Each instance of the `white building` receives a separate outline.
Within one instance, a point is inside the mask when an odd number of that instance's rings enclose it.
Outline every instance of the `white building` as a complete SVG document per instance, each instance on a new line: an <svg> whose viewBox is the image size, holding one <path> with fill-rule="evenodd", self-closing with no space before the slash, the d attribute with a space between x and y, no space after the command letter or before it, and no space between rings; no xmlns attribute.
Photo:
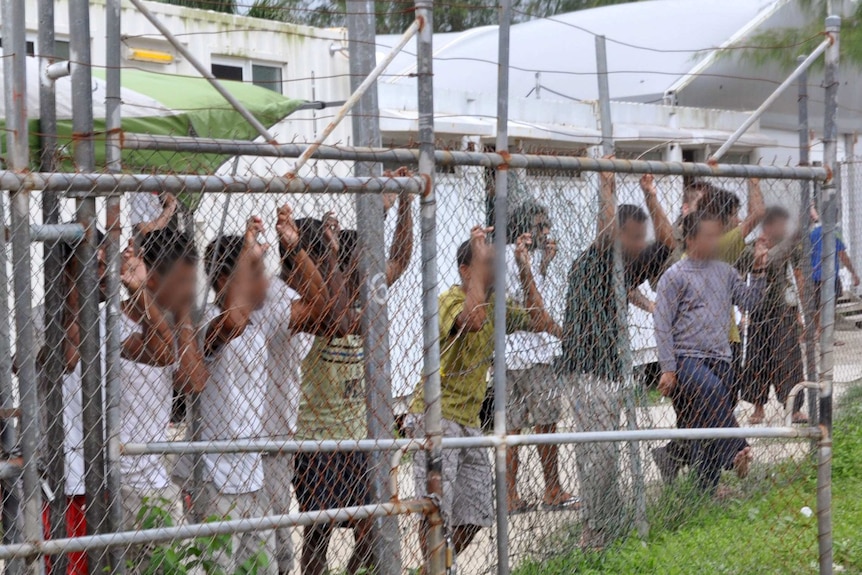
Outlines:
<svg viewBox="0 0 862 575"><path fill-rule="evenodd" d="M802 24L807 17L793 0L655 0L565 14L511 27L510 113L511 148L558 154L593 154L599 141L594 34L606 35L614 135L620 156L702 161L730 135L788 73L774 65L757 67L731 49L758 31ZM255 83L294 98L339 102L349 95L346 30L318 29L149 2L148 6L217 77ZM439 141L457 149L480 149L495 142L497 31L496 25L454 34L435 34L435 129ZM561 248L553 269L553 312L561 314L568 264L589 242L595 216L595 176L519 173L518 193L529 193L549 206ZM487 191L485 170L468 166L438 173L439 243L441 287L457 281L453 254L471 226L485 220ZM417 380L422 351L418 241L411 268L390 293L393 355L393 385L398 396L411 391ZM415 42L410 44L395 60L379 85L380 123L384 145L410 145L416 138ZM725 161L794 164L797 157L796 94L792 88L736 145ZM197 75L139 12L123 4L123 65L169 74ZM204 242L221 228L222 214L228 214L226 231L234 231L250 213L270 214L282 198L237 196L226 209L222 194L207 197L197 214ZM299 111L272 129L280 141L311 141L329 121L333 111ZM333 208L349 227L354 224L352 200L345 197L311 197L293 198L300 215L319 215ZM91 2L91 26L94 67L105 66L104 0ZM287 160L244 159L235 166L230 161L221 172L281 174L291 165ZM845 237L862 257L862 229L854 193L845 195ZM841 108L841 157L854 155L852 148L862 115L846 104ZM632 333L642 361L650 360L651 320L635 312ZM822 80L815 71L810 81L810 125L816 135L822 126ZM860 97L859 72L843 68L841 103L852 103ZM68 2L56 2L57 55L68 45ZM681 178L661 180L662 197L674 217L678 211ZM37 0L26 0L28 37L36 54ZM320 175L348 173L349 163L319 162L308 168ZM796 202L797 191L783 185L768 187L770 201ZM620 186L621 201L640 202L635 178L625 178ZM351 144L348 120L337 129L328 143ZM377 53L384 54L395 39L381 35ZM816 138L812 159L819 159Z"/></svg>

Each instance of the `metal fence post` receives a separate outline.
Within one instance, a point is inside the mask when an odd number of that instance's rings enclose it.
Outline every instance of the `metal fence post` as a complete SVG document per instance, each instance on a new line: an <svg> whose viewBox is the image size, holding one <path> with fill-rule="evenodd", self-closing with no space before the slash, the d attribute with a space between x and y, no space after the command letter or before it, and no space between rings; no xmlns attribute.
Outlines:
<svg viewBox="0 0 862 575"><path fill-rule="evenodd" d="M427 468L427 492L438 506L442 499L442 424L440 368L440 342L438 296L436 193L434 188L435 164L433 69L433 0L415 0L416 15L421 21L421 27L417 36L417 96L419 143L419 173L425 180L426 187L421 199L421 232L423 335L423 391L425 407L424 430L428 447ZM427 570L428 575L443 575L446 570L446 552L442 517L438 508L427 517L428 530L426 543L429 550Z"/></svg>
<svg viewBox="0 0 862 575"><path fill-rule="evenodd" d="M494 306L494 359L493 363L494 405L494 433L501 441L495 449L495 476L497 547L497 575L509 575L509 555L507 477L507 446L505 441L507 433L506 412L507 399L506 360L507 257L508 195L508 166L504 164L496 168L493 203L495 259ZM499 0L499 31L498 38L496 150L498 154L507 154L509 150L508 134L509 94L510 30L512 16L511 0Z"/></svg>
<svg viewBox="0 0 862 575"><path fill-rule="evenodd" d="M393 437L394 423L390 369L387 296L388 292L383 213L383 199L382 195L358 194L355 201L357 221L366 225L357 225L359 253L359 273L362 280L361 291L362 315L361 328L363 337L368 410L367 417L369 438L388 439ZM373 0L347 0L348 43L351 92L355 92L374 68L376 56L375 21L375 5ZM401 548L397 517L376 517L374 521L376 570L382 575L397 575L401 573ZM353 110L352 119L353 138L356 145L377 147L381 145L379 119L377 81L362 94ZM386 502L392 497L389 479L389 462L385 453L374 452L369 455L373 501ZM354 165L355 176L380 176L380 163L359 162Z"/></svg>
<svg viewBox="0 0 862 575"><path fill-rule="evenodd" d="M826 53L824 129L824 167L831 171L831 177L823 184L821 196L821 218L822 222L821 243L821 323L820 400L819 423L823 435L819 449L817 483L817 507L820 574L825 575L831 574L833 569L832 522L831 513L831 441L832 419L832 391L834 360L834 329L837 268L836 259L836 235L838 196L838 182L836 171L839 167L837 160L837 96L839 85L839 39L841 20L836 16L829 16L826 20L826 30L833 41Z"/></svg>
<svg viewBox="0 0 862 575"><path fill-rule="evenodd" d="M812 275L811 246L810 231L811 223L810 210L812 199L812 183L808 180L801 180L800 216L799 221L802 244L803 308L803 338L807 381L817 381L817 373L815 335L816 327L814 321L819 302L815 302ZM810 166L810 139L808 113L808 75L806 70L798 79L799 147L799 166ZM818 408L818 390L808 389L808 412L810 421L815 421ZM812 442L812 454L816 446L816 442ZM799 61L803 60L805 56L800 56Z"/></svg>
<svg viewBox="0 0 862 575"><path fill-rule="evenodd" d="M85 469L86 519L88 534L97 534L105 531L107 507L105 499L104 402L102 388L101 344L99 310L100 282L98 267L97 222L96 202L94 197L84 197L76 201L77 220L85 227L85 238L76 249L77 271L76 282L80 300L79 321L80 340L79 349L82 389ZM75 140L74 159L77 170L83 173L95 171L94 142L90 136L93 130L92 82L89 13L89 3L84 0L70 0L69 8L71 72L73 119L73 134L80 135ZM105 564L101 553L89 552L89 569L91 573L101 573Z"/></svg>
<svg viewBox="0 0 862 575"><path fill-rule="evenodd" d="M42 541L42 503L39 465L40 419L32 304L30 233L30 190L22 187L11 194L11 232L16 335L16 348L20 410L19 424L21 453L23 460L23 535L25 541L38 544ZM8 168L15 171L26 171L29 167L29 149L26 98L26 45L25 6L23 1L5 0L3 4L3 26L4 50L5 94L7 140L6 161ZM44 574L44 562L38 555L25 560L26 570L35 575Z"/></svg>
<svg viewBox="0 0 862 575"><path fill-rule="evenodd" d="M619 241L615 241L614 250L614 292L616 303L618 329L619 333L617 349L622 361L624 392L623 390L627 428L631 430L637 429L637 415L634 394L633 364L628 326L628 298L625 282L625 271ZM607 62L606 41L604 36L595 36L598 86L603 154L610 155L614 153L613 127L611 112ZM629 445L633 482L635 505L635 523L640 537L647 538L649 528L646 512L646 491L639 442L631 442Z"/></svg>
<svg viewBox="0 0 862 575"><path fill-rule="evenodd" d="M63 412L62 380L65 372L62 353L62 344L64 336L63 317L65 302L65 284L61 251L58 244L46 242L43 246L44 276L44 293L45 356L43 360L40 385L45 404L44 413L58 414ZM53 0L38 0L39 27L38 32L38 46L40 75L39 96L40 108L39 127L41 143L39 169L45 172L56 170L56 97L55 84L45 76L45 69L54 62L55 36L54 22L55 12ZM62 417L48 417L45 423L45 479L56 496L49 503L50 539L59 539L66 536L65 456L64 451L65 434ZM46 191L41 193L43 224L58 224L60 220L59 195L55 192ZM59 555L52 558L52 570L56 573L65 573L67 568L67 555Z"/></svg>
<svg viewBox="0 0 862 575"><path fill-rule="evenodd" d="M120 403L122 390L118 372L120 359L121 345L118 323L120 315L120 248L121 235L120 196L109 196L106 200L106 244L105 248L107 309L105 331L105 429L107 444L105 459L106 469L107 507L107 527L110 532L123 531L124 517L121 495L120 429L121 425ZM121 0L107 0L105 9L106 23L106 138L106 167L109 172L119 173L122 169L120 134L121 126ZM109 550L110 567L113 573L125 573L125 551L123 547L114 547Z"/></svg>

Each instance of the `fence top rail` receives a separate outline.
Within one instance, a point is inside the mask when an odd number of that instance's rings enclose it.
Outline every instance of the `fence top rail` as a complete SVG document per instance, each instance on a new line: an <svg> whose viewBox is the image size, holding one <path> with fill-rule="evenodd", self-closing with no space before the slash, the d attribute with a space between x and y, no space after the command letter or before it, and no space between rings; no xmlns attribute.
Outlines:
<svg viewBox="0 0 862 575"><path fill-rule="evenodd" d="M66 192L71 197L111 195L129 192L161 192L244 193L302 194L307 193L343 193L347 194L397 192L420 194L425 190L425 180L420 177L280 177L159 174L39 173L21 173L0 169L0 189L17 190L21 189Z"/></svg>
<svg viewBox="0 0 862 575"><path fill-rule="evenodd" d="M436 150L435 163L447 166L478 166L490 168L505 166L512 168L543 169L549 170L630 173L649 173L661 175L678 175L708 177L728 177L780 179L828 180L829 171L821 167L691 163L687 162L669 162L544 155L487 153L481 152ZM165 136L125 133L123 137L124 149L291 158L301 156L311 145L293 143L273 144L240 140L208 139L180 136ZM322 146L313 153L313 158L324 160L369 161L410 165L418 162L419 151L412 149L391 149L360 147Z"/></svg>
<svg viewBox="0 0 862 575"><path fill-rule="evenodd" d="M459 438L443 437L442 442L443 449L456 449L522 445L565 444L599 442L619 442L679 439L716 439L739 438L788 439L820 438L821 430L816 427L791 427L765 428L697 428L677 429L671 428L542 434L509 435L504 437L490 436ZM156 454L219 453L242 452L276 453L352 451L370 452L399 450L414 451L424 449L426 444L423 438L413 439L390 439L281 441L249 439L197 442L182 441L151 443L129 443L122 446L122 455L129 456Z"/></svg>

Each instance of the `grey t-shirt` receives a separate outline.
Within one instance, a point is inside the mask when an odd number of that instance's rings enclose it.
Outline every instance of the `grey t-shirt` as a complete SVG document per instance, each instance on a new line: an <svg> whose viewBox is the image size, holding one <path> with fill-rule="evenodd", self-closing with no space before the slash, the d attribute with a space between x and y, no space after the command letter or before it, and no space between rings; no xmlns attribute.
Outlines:
<svg viewBox="0 0 862 575"><path fill-rule="evenodd" d="M727 319L733 305L749 310L760 301L765 285L764 277L753 277L750 287L729 264L715 260L707 261L684 259L672 266L662 277L658 284L655 319L658 358L663 372L676 372L678 356L731 361L731 351L727 333Z"/></svg>

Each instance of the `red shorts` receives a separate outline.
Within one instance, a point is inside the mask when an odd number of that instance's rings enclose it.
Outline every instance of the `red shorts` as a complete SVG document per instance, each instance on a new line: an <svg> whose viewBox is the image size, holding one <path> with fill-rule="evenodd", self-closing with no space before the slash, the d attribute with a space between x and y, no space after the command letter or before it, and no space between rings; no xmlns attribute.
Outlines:
<svg viewBox="0 0 862 575"><path fill-rule="evenodd" d="M66 521L66 529L67 537L80 537L86 535L85 505L85 495L67 496ZM67 575L88 575L87 556L86 552L71 552L67 554L68 560ZM51 531L49 513L47 507L43 511L43 526L45 539L50 539ZM46 557L46 570L50 570L50 559Z"/></svg>

